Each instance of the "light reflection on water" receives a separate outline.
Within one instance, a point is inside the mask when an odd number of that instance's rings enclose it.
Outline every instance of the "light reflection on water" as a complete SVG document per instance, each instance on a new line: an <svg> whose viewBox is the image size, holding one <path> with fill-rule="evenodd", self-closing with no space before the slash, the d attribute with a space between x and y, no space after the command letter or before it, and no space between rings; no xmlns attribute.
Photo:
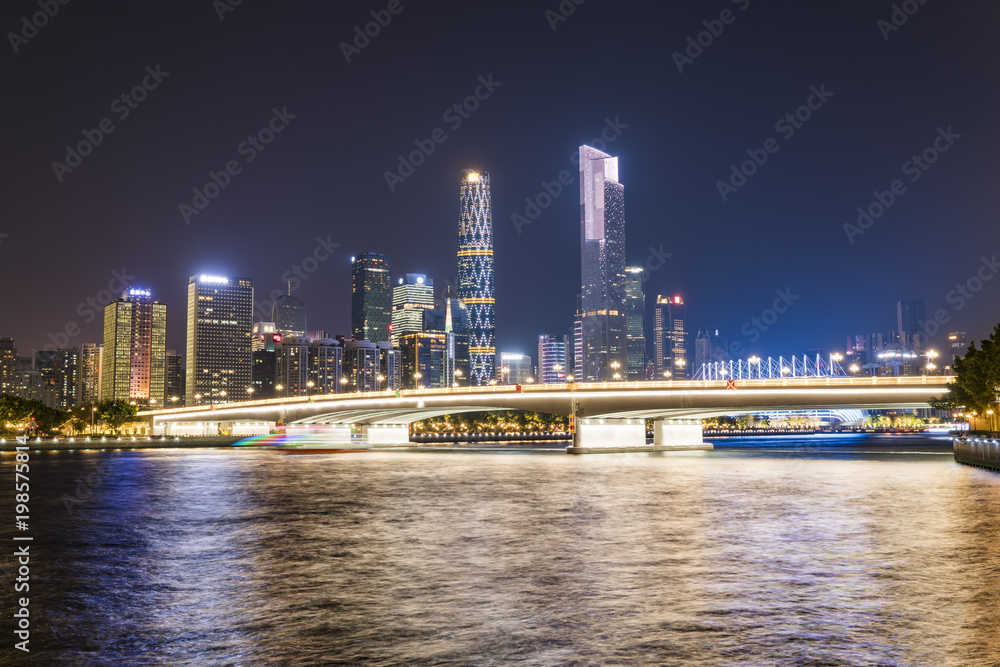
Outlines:
<svg viewBox="0 0 1000 667"><path fill-rule="evenodd" d="M995 665L1000 654L1000 517L1000 474L964 467L915 447L915 455L727 450L679 455L458 455L417 452L300 456L240 451L163 451L56 454L39 460L34 473L52 502L37 501L38 583L32 589L36 627L31 658L39 664L121 665L292 664L553 664L816 665ZM88 501L69 515L58 501L81 471L101 460L109 472ZM867 440L878 451L896 451L900 441Z"/></svg>

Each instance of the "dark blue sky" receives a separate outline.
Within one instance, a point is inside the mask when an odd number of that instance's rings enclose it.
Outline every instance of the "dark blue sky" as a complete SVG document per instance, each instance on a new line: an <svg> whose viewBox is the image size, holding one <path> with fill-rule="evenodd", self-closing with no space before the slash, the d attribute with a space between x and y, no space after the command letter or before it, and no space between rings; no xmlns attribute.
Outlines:
<svg viewBox="0 0 1000 667"><path fill-rule="evenodd" d="M168 346L183 349L186 277L201 271L253 277L260 301L317 248L317 237L341 245L294 292L308 304L310 327L349 334L350 255L366 250L391 253L394 275L422 271L439 283L455 278L459 170L478 167L491 173L496 251L498 348L533 353L537 333L568 333L579 285L579 201L571 154L615 119L626 126L606 150L618 157L626 195L628 259L644 263L654 247L672 255L647 283L649 302L659 293L682 294L689 305L689 326L718 328L750 353L785 355L817 346L842 350L846 334L893 329L896 299L925 298L929 314L941 308L945 328L984 337L1000 317L1000 280L985 282L969 299L951 290L999 269L980 265L1000 250L997 203L1000 44L995 39L1000 7L978 2L929 0L885 39L878 22L892 18L891 2L811 3L755 0L660 3L587 0L553 30L545 11L558 11L558 1L400 3L402 9L348 64L340 45L388 4L244 0L220 19L212 0L69 3L14 52L9 33L0 51L4 83L2 166L5 211L0 223L1 335L13 335L25 353L54 339L71 344L100 340L100 327L87 306L123 267L169 306ZM391 192L383 175L439 127L447 137L415 172ZM517 231L511 217L568 168L575 180L532 224ZM778 151L723 202L717 183L771 137ZM232 160L240 171L188 225L178 209ZM107 117L115 129L60 182L52 166ZM851 240L844 228L898 179L905 190L881 217ZM731 22L679 73L674 55L725 10ZM933 144L941 128L959 136L914 183L903 164ZM270 122L276 108L295 116L252 161L240 144ZM500 85L458 126L442 115L490 76ZM813 86L833 93L791 136L775 122L807 102ZM35 1L15 0L0 9L3 33L22 32L22 17L40 11ZM786 288L798 299L764 333L752 324ZM151 89L134 109L112 102L145 79Z"/></svg>

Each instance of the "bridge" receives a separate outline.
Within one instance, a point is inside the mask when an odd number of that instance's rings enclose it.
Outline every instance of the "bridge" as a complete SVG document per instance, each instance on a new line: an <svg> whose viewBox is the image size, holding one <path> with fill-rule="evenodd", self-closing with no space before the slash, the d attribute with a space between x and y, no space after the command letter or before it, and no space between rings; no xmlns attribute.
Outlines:
<svg viewBox="0 0 1000 667"><path fill-rule="evenodd" d="M359 430L367 444L401 444L409 441L409 423L431 417L477 411L522 410L576 417L572 452L646 449L645 419L654 419L654 440L651 450L711 447L702 441L701 418L731 414L784 410L926 408L930 399L942 395L953 378L945 376L877 377L806 377L766 379L585 383L474 387L390 391L290 397L139 412L139 417L149 420L156 435L252 435L266 433L277 425L322 425Z"/></svg>

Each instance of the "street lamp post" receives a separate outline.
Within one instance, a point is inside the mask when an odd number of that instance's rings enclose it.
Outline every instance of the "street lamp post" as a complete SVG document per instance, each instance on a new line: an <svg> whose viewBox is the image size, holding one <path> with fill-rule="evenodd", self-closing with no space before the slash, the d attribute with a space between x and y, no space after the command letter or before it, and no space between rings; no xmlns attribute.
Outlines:
<svg viewBox="0 0 1000 667"><path fill-rule="evenodd" d="M621 376L618 370L621 365L616 359L610 364L613 371L613 376L612 376L615 381L620 380Z"/></svg>
<svg viewBox="0 0 1000 667"><path fill-rule="evenodd" d="M346 393L346 385L347 385L349 381L347 377L341 377L340 379L341 389L341 393Z"/></svg>
<svg viewBox="0 0 1000 667"><path fill-rule="evenodd" d="M760 379L760 364L761 360L758 356L754 355L748 359L748 363L753 366L757 366L757 378ZM751 379L752 377L752 371L751 373Z"/></svg>
<svg viewBox="0 0 1000 667"><path fill-rule="evenodd" d="M253 396L252 395L254 391L254 387L250 386L246 387L246 391L248 395L248 400L252 400Z"/></svg>
<svg viewBox="0 0 1000 667"><path fill-rule="evenodd" d="M413 374L414 380L414 388L417 389L421 388L419 384L419 380L423 377L421 373L418 371Z"/></svg>

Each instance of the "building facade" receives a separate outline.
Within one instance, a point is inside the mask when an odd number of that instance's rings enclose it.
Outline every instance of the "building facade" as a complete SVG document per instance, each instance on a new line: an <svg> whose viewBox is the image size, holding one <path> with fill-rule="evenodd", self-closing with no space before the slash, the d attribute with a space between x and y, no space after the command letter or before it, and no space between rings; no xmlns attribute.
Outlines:
<svg viewBox="0 0 1000 667"><path fill-rule="evenodd" d="M624 186L619 182L618 159L588 146L580 146L579 153L581 200L581 247L582 307L580 312L582 332L582 360L581 379L585 382L611 381L624 378L628 373L625 301L625 229Z"/></svg>
<svg viewBox="0 0 1000 667"><path fill-rule="evenodd" d="M527 384L529 379L533 381L533 370L532 359L529 355L525 355L520 353L505 353L500 354L500 365L497 379L501 384L510 385L520 385Z"/></svg>
<svg viewBox="0 0 1000 667"><path fill-rule="evenodd" d="M567 377L572 377L571 372L572 367L570 359L571 353L571 348L566 335L560 337L544 334L539 336L538 349L538 381L544 384L555 384L567 382Z"/></svg>
<svg viewBox="0 0 1000 667"><path fill-rule="evenodd" d="M424 328L424 311L434 308L433 280L429 279L423 274L408 273L404 278L399 278L399 284L393 288L393 302L391 322L391 334L390 341L395 345L401 336L410 333L422 332Z"/></svg>
<svg viewBox="0 0 1000 667"><path fill-rule="evenodd" d="M302 337L306 335L307 329L307 321L305 304L302 300L289 294L285 294L275 298L272 307L272 320L279 332L284 335Z"/></svg>
<svg viewBox="0 0 1000 667"><path fill-rule="evenodd" d="M251 343L253 312L253 284L251 279L204 275L190 277L188 287L185 386L187 406L244 400L251 384Z"/></svg>
<svg viewBox="0 0 1000 667"><path fill-rule="evenodd" d="M352 259L352 337L357 340L389 341L393 296L390 274L390 255L367 252Z"/></svg>
<svg viewBox="0 0 1000 667"><path fill-rule="evenodd" d="M129 288L122 297L105 306L103 367L101 377L101 400L126 400L140 406L163 406L165 395L166 347L166 306L154 301L149 289Z"/></svg>
<svg viewBox="0 0 1000 667"><path fill-rule="evenodd" d="M77 388L77 400L79 405L95 405L101 401L101 383L103 367L103 344L85 343L79 347L78 357Z"/></svg>
<svg viewBox="0 0 1000 667"><path fill-rule="evenodd" d="M469 314L469 337L470 373L469 383L473 386L484 386L494 377L496 364L495 317L495 285L490 180L489 173L464 170L460 188L458 250L458 276L457 295L467 307Z"/></svg>
<svg viewBox="0 0 1000 667"><path fill-rule="evenodd" d="M644 285L647 275L644 267L626 267L626 329L628 364L628 379L632 381L645 380L646 352L645 325L645 302Z"/></svg>
<svg viewBox="0 0 1000 667"><path fill-rule="evenodd" d="M687 346L686 316L684 302L681 296L665 297L661 295L657 299L654 324L655 344L656 380L673 379L680 380L691 378Z"/></svg>

